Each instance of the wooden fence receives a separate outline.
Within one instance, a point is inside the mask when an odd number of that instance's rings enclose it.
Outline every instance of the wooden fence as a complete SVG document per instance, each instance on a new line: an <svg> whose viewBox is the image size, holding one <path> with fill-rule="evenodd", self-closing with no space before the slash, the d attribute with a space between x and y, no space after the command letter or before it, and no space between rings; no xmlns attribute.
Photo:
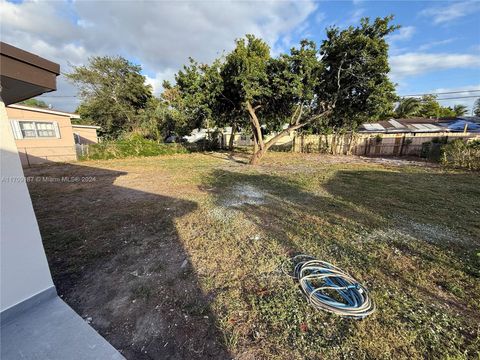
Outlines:
<svg viewBox="0 0 480 360"><path fill-rule="evenodd" d="M297 135L292 142L291 149L294 152L310 153L314 152L334 154L348 154L366 156L421 156L428 157L432 151L439 153L440 145L458 139L480 138L480 134L470 133L424 133L376 134L352 133L337 135L333 134L325 135Z"/></svg>

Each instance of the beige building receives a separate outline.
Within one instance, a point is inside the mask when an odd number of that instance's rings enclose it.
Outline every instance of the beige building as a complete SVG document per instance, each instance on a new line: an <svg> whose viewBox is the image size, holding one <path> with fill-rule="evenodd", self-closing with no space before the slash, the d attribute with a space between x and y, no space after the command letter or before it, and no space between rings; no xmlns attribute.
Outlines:
<svg viewBox="0 0 480 360"><path fill-rule="evenodd" d="M98 143L97 129L101 129L99 126L85 125L72 124L72 129L74 137L75 144L79 144L86 145L91 144Z"/></svg>
<svg viewBox="0 0 480 360"><path fill-rule="evenodd" d="M81 117L77 114L64 112L47 109L37 108L20 105L9 105L6 109L22 164L24 166L48 162L65 161L72 161L77 159L76 144L90 144L98 142L97 133L98 126L76 125L71 123L71 119L78 119Z"/></svg>

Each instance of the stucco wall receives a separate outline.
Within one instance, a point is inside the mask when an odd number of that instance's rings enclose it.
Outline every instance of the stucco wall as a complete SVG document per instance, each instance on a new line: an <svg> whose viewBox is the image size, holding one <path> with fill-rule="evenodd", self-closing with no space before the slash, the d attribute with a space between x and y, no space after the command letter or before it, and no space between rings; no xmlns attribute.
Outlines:
<svg viewBox="0 0 480 360"><path fill-rule="evenodd" d="M80 138L80 144L89 144L98 143L98 141L97 132L95 128L90 128L78 127L74 125L72 125L73 133L78 134Z"/></svg>
<svg viewBox="0 0 480 360"><path fill-rule="evenodd" d="M53 282L50 273L39 230L26 183L22 180L24 176L19 157L3 102L0 102L0 132L1 136L0 149L1 164L0 231L0 312L29 298L53 286Z"/></svg>
<svg viewBox="0 0 480 360"><path fill-rule="evenodd" d="M247 132L242 134L236 133L234 139L234 146L253 146L253 142L252 137L250 133ZM291 144L295 138L295 132L292 131L279 139L274 146L282 146ZM223 134L223 143L226 147L229 143L231 135L230 133L225 133L227 134ZM269 134L264 137L264 142L268 142L275 134Z"/></svg>
<svg viewBox="0 0 480 360"><path fill-rule="evenodd" d="M9 120L28 121L38 121L57 122L60 134L60 138L39 138L17 139L15 141L20 155L21 161L23 166L45 162L54 161L69 161L76 160L76 154L72 129L71 122L69 117L60 115L43 113L29 110L10 108L6 107ZM12 132L11 127L8 131Z"/></svg>

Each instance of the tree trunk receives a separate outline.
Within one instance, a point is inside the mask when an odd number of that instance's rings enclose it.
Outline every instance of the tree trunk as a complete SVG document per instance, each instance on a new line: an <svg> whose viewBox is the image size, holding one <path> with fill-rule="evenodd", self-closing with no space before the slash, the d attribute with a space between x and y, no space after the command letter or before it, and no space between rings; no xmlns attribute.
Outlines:
<svg viewBox="0 0 480 360"><path fill-rule="evenodd" d="M251 123L252 127L252 131L254 136L255 139L256 137L256 142L260 148L261 149L265 148L264 147L263 138L260 123L256 115L255 110L250 103L251 102L247 102L247 109L250 116Z"/></svg>
<svg viewBox="0 0 480 360"><path fill-rule="evenodd" d="M253 146L253 154L257 153L258 149L259 149L257 137L256 132L256 130L253 124L252 123L252 128Z"/></svg>
<svg viewBox="0 0 480 360"><path fill-rule="evenodd" d="M253 165L257 164L271 146L273 145L281 138L291 131L295 131L303 127L314 120L324 116L332 110L326 110L320 114L314 116L310 118L306 121L300 124L300 120L301 112L297 120L294 124L290 123L290 126L271 138L267 143L264 143L260 123L256 115L255 110L249 102L246 103L248 112L250 116L253 137L254 139L254 151L249 163Z"/></svg>
<svg viewBox="0 0 480 360"><path fill-rule="evenodd" d="M262 157L263 157L266 151L266 149L260 149L256 151L255 151L251 158L249 162L250 165L257 165Z"/></svg>
<svg viewBox="0 0 480 360"><path fill-rule="evenodd" d="M230 151L233 151L234 149L234 141L236 130L236 126L235 122L232 126L231 135L229 141L229 146L228 146Z"/></svg>

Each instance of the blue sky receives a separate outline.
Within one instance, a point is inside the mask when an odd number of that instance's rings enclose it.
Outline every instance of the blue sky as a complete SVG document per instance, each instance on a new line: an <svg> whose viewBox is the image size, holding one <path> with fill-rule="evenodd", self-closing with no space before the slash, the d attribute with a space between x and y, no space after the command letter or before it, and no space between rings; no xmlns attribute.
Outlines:
<svg viewBox="0 0 480 360"><path fill-rule="evenodd" d="M396 92L400 95L466 90L462 93L442 97L480 96L480 76L480 1L461 0L457 1L315 1L311 0L293 1L153 1L14 1L0 0L1 28L1 40L60 63L63 72L70 71L70 65L84 64L92 55L121 55L141 65L149 83L153 86L156 93L160 93L162 80L172 80L175 72L192 56L200 61L209 62L224 50L232 50L234 39L250 32L265 39L270 45L274 54L287 50L304 37L321 43L327 26L336 25L342 28L358 24L361 17L395 16L394 23L403 27L388 38L390 49L391 79L398 84ZM76 89L61 76L58 80L58 91L42 98L56 108L73 111L78 104ZM475 97L442 101L444 105L464 104L471 106Z"/></svg>
<svg viewBox="0 0 480 360"><path fill-rule="evenodd" d="M470 54L478 57L480 53L480 23L479 18L480 2L400 1L345 1L341 2L321 2L319 7L309 20L312 25L311 37L315 40L322 41L324 32L324 21L316 25L315 20L319 12L326 21L343 27L358 23L360 17L367 16L371 18L382 17L393 14L395 18L394 23L402 26L389 39L391 57L409 54L415 59L414 54L435 54L441 57L446 54ZM469 65L453 64L444 70L434 66L417 72L412 69L413 74L395 74L401 70L394 71L393 80L399 84L397 90L400 95L431 92L436 89L467 88L480 84L480 66L478 58Z"/></svg>

